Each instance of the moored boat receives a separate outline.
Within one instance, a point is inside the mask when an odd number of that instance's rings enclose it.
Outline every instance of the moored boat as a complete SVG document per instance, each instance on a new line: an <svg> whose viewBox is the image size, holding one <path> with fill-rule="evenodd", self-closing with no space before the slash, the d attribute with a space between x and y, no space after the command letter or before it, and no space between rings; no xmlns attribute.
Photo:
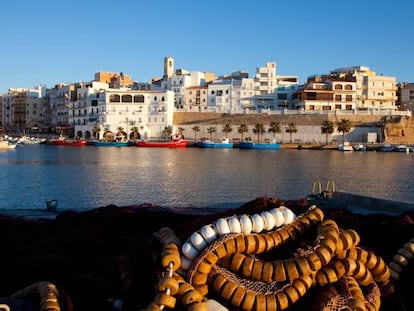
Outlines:
<svg viewBox="0 0 414 311"><path fill-rule="evenodd" d="M345 143L339 144L338 149L340 151L349 152L354 150L353 146L348 142L343 142Z"/></svg>
<svg viewBox="0 0 414 311"><path fill-rule="evenodd" d="M134 143L129 141L91 141L87 143L94 146L98 146L121 147L125 147L134 145Z"/></svg>
<svg viewBox="0 0 414 311"><path fill-rule="evenodd" d="M47 140L43 138L33 137L25 136L25 135L21 137L17 140L18 145L19 144L26 145L34 145L43 143Z"/></svg>
<svg viewBox="0 0 414 311"><path fill-rule="evenodd" d="M403 145L399 145L395 146L393 150L397 152L403 152L408 153L412 151L412 150L409 146Z"/></svg>
<svg viewBox="0 0 414 311"><path fill-rule="evenodd" d="M206 148L233 148L233 143L230 142L228 138L222 138L218 141L213 141L205 139L203 139L199 142L196 143L197 147Z"/></svg>
<svg viewBox="0 0 414 311"><path fill-rule="evenodd" d="M365 145L361 144L357 144L353 146L353 150L356 151L366 151L367 149Z"/></svg>
<svg viewBox="0 0 414 311"><path fill-rule="evenodd" d="M384 143L382 147L381 146L380 151L387 152L391 152L395 149L394 148L391 144L387 143Z"/></svg>
<svg viewBox="0 0 414 311"><path fill-rule="evenodd" d="M15 149L17 145L16 143L13 143L7 140L0 140L0 150Z"/></svg>
<svg viewBox="0 0 414 311"><path fill-rule="evenodd" d="M269 150L279 150L280 148L280 144L278 143L272 142L256 143L252 141L240 141L238 144L239 148L244 149L250 149Z"/></svg>
<svg viewBox="0 0 414 311"><path fill-rule="evenodd" d="M189 141L185 139L175 139L171 140L140 140L135 143L139 147L165 147L172 148L187 147Z"/></svg>
<svg viewBox="0 0 414 311"><path fill-rule="evenodd" d="M62 137L57 138L59 139L53 139L47 140L47 144L51 145L68 146L86 146L88 141L87 140L75 139L69 139Z"/></svg>

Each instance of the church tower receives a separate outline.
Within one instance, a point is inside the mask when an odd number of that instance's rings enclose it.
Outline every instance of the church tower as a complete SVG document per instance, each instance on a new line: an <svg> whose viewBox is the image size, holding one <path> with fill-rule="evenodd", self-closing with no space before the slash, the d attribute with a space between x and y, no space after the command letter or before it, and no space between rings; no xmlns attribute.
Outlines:
<svg viewBox="0 0 414 311"><path fill-rule="evenodd" d="M174 59L171 57L165 57L164 60L164 74L163 79L166 80L173 75L174 71Z"/></svg>

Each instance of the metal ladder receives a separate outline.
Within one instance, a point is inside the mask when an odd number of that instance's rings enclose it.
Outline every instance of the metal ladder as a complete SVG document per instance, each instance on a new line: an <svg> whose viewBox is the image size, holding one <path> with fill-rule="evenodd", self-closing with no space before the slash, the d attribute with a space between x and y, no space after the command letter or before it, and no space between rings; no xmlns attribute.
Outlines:
<svg viewBox="0 0 414 311"><path fill-rule="evenodd" d="M320 191L316 194L318 194L324 197L332 197L332 195L336 190L336 186L333 180L328 180L324 191L322 191L322 185L320 181L318 180L314 180L312 188L312 194L315 194L316 188Z"/></svg>

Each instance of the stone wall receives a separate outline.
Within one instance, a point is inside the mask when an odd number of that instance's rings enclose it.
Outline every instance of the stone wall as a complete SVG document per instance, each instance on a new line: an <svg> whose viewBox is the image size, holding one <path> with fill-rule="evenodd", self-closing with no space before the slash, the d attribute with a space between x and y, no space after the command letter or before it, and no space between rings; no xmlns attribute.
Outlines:
<svg viewBox="0 0 414 311"><path fill-rule="evenodd" d="M384 120L384 129L385 141L392 144L414 144L414 117L398 116L394 117L384 117L383 122Z"/></svg>
<svg viewBox="0 0 414 311"><path fill-rule="evenodd" d="M222 125L228 123L235 125L245 124L251 126L260 122L266 126L273 121L279 122L285 126L291 122L296 123L298 130L296 135L303 140L304 134L299 132L303 130L314 132L308 140L315 140L315 132L320 133L323 121L328 120L333 121L335 132L330 139L341 141L342 137L336 131L338 123L343 119L348 119L353 126L350 133L347 134L347 141L364 142L367 133L375 131L378 135L378 142L388 142L394 144L414 144L414 117L398 116L368 115L317 114L238 114L233 115L216 113L196 113L176 112L174 115L174 125L188 129L187 134L191 134L191 127L195 125L203 126L213 126ZM316 140L324 141L324 135Z"/></svg>

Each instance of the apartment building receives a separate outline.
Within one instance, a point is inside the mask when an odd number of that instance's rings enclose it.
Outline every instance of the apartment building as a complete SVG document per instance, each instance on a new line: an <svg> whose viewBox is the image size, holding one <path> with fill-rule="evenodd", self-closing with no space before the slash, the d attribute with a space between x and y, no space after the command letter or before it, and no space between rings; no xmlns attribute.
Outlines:
<svg viewBox="0 0 414 311"><path fill-rule="evenodd" d="M191 112L203 112L207 111L208 105L207 107L208 97L207 95L208 91L208 87L206 86L192 86L185 88L185 92L184 96L186 103L187 110Z"/></svg>
<svg viewBox="0 0 414 311"><path fill-rule="evenodd" d="M75 82L74 84L57 84L52 88L47 90L46 95L47 100L49 109L48 110L45 117L49 125L58 133L62 135L73 135L69 120L69 109L71 102L76 101L76 88L77 86Z"/></svg>
<svg viewBox="0 0 414 311"><path fill-rule="evenodd" d="M259 112L263 110L276 110L277 107L275 94L276 84L276 62L267 62L265 67L258 67L256 70L256 83L255 105L255 109Z"/></svg>
<svg viewBox="0 0 414 311"><path fill-rule="evenodd" d="M45 131L47 127L44 116L45 112L45 100L46 88L42 86L30 89L20 88L10 88L7 94L2 95L1 100L1 119L0 117L1 124L8 132L18 134L33 132Z"/></svg>
<svg viewBox="0 0 414 311"><path fill-rule="evenodd" d="M399 95L399 105L401 110L406 110L413 111L414 109L414 83L410 83L404 82L400 84L399 85L399 91L398 89Z"/></svg>
<svg viewBox="0 0 414 311"><path fill-rule="evenodd" d="M366 66L355 66L353 67L346 67L333 70L330 74L340 77L346 77L349 79L354 79L356 83L356 99L355 108L361 111L396 111L397 109L396 102L397 104L397 86L396 77L391 76L377 75Z"/></svg>
<svg viewBox="0 0 414 311"><path fill-rule="evenodd" d="M325 111L346 110L351 111L355 109L356 105L356 84L355 79L330 75L324 75L320 76L312 76L307 79L306 83L298 88L293 95L293 103L294 109L297 109L307 111Z"/></svg>
<svg viewBox="0 0 414 311"><path fill-rule="evenodd" d="M378 76L366 66L356 66L336 69L325 75L309 77L304 85L300 86L294 93L293 100L293 108L308 111L336 111L340 110L365 112L389 112L396 111L397 89L396 78L382 75Z"/></svg>

